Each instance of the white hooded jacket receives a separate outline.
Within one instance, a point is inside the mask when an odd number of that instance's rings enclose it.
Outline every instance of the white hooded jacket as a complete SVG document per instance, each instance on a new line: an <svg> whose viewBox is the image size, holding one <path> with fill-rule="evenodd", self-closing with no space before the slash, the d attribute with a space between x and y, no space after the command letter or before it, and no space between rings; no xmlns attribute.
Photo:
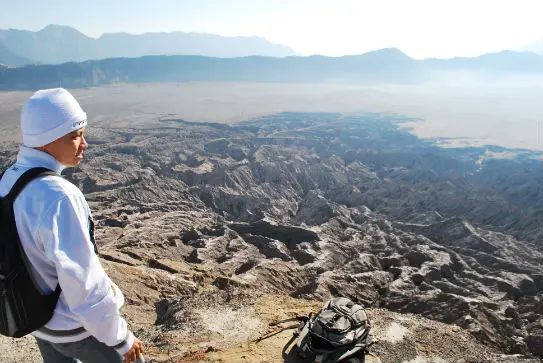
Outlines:
<svg viewBox="0 0 543 363"><path fill-rule="evenodd" d="M107 276L97 256L89 233L91 213L83 194L77 187L59 176L45 176L30 182L14 201L14 211L17 229L24 250L32 267L32 275L44 293L52 293L59 282L62 291L52 319L42 328L32 334L37 337L55 343L63 343L79 341L91 335L107 345L113 347L122 355L128 352L134 342L134 338L119 310L124 303L124 297L121 291ZM60 174L64 167L55 158L44 152L21 145L16 163L7 170L0 181L0 196L5 196L17 180L24 172L33 167L45 167Z"/></svg>

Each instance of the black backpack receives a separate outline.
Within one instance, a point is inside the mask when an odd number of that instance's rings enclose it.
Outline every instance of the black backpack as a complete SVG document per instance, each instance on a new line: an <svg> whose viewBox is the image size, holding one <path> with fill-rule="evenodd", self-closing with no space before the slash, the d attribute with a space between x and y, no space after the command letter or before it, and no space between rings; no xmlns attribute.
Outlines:
<svg viewBox="0 0 543 363"><path fill-rule="evenodd" d="M0 199L0 334L10 337L18 338L28 334L44 326L52 317L62 289L57 285L56 290L48 295L43 294L34 280L32 275L27 257L23 249L18 234L13 209L14 200L30 181L42 176L51 175L59 176L60 175L46 168L33 168L23 173L6 196Z"/></svg>
<svg viewBox="0 0 543 363"><path fill-rule="evenodd" d="M298 356L305 362L335 363L340 362L364 362L368 349L373 342L369 334L371 325L364 308L348 299L343 297L338 297L327 301L322 310L316 315L312 314L301 323L296 334L297 341L296 345Z"/></svg>

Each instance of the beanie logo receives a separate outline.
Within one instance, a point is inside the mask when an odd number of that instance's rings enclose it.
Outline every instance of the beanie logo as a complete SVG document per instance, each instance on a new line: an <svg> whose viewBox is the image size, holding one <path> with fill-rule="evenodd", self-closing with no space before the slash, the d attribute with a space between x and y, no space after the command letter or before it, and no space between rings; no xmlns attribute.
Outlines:
<svg viewBox="0 0 543 363"><path fill-rule="evenodd" d="M73 121L72 128L80 127L79 126L86 124L86 120L82 120L84 121L74 122Z"/></svg>

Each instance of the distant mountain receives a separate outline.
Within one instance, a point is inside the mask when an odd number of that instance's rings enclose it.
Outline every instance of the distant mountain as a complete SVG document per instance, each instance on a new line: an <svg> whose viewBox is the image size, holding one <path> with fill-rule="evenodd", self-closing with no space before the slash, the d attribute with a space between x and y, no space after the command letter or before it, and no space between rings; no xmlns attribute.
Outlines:
<svg viewBox="0 0 543 363"><path fill-rule="evenodd" d="M75 29L67 26L51 25L37 32L22 30L0 30L0 45L4 45L9 51L18 56L31 59L38 63L47 64L56 64L75 61L95 60L118 57L139 57L147 55L199 55L215 57L239 57L255 55L281 57L297 55L292 49L281 45L274 44L262 38L254 37L225 37L217 35L179 32L169 33L148 33L140 35L135 35L123 33L105 34L97 39L89 37ZM20 65L16 62L8 65Z"/></svg>
<svg viewBox="0 0 543 363"><path fill-rule="evenodd" d="M536 41L526 45L518 49L518 51L531 52L536 54L543 55L543 39Z"/></svg>
<svg viewBox="0 0 543 363"><path fill-rule="evenodd" d="M503 52L485 54L475 58L464 58L440 59L425 59L423 62L431 68L441 70L456 70L454 69L500 72L504 72L509 73L513 72L530 73L541 73L543 70L543 64L542 57L530 52L502 51Z"/></svg>
<svg viewBox="0 0 543 363"><path fill-rule="evenodd" d="M478 80L481 75L491 80L498 80L502 77L524 75L543 75L543 57L530 53L519 53L510 51L485 55L475 58L455 58L448 60L429 59L425 60L414 60L396 49L384 49L360 55L333 58L321 56L276 58L256 56L224 59L199 56L147 56L139 58L114 58L97 61L75 62L58 65L35 65L16 68L8 68L0 69L0 90L28 90L60 86L74 88L94 86L112 83L173 82L199 81L238 82L287 82L392 83L419 83L440 81L453 78L460 73L469 80Z"/></svg>
<svg viewBox="0 0 543 363"><path fill-rule="evenodd" d="M61 63L69 61L77 61L88 60L85 56L87 52L91 51L93 39L86 36L73 28L57 26L49 26L37 32L21 30L0 30L0 43L6 47L13 53L33 60L38 63Z"/></svg>
<svg viewBox="0 0 543 363"><path fill-rule="evenodd" d="M105 34L97 40L96 59L101 59L115 57L137 57L145 55L200 55L223 58L239 57L257 55L261 56L282 57L298 55L293 50L287 47L271 43L263 38L255 37L225 37L209 34L176 32L172 33L148 33L140 35L136 35L123 33Z"/></svg>
<svg viewBox="0 0 543 363"><path fill-rule="evenodd" d="M11 52L6 46L1 43L0 44L0 65L19 66L33 63L31 60L23 57L18 56Z"/></svg>

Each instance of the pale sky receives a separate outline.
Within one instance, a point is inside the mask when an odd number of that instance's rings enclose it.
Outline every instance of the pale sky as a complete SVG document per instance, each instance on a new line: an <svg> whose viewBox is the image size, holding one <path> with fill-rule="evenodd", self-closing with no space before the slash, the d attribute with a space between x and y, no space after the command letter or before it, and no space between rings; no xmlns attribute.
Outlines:
<svg viewBox="0 0 543 363"><path fill-rule="evenodd" d="M0 0L0 29L9 28L39 30L49 24L69 25L92 37L111 32L133 33L182 31L210 33L228 36L261 36L272 42L289 46L302 55L321 54L332 56L362 53L380 48L397 47L413 58L467 56L476 56L484 53L516 48L543 38L543 0L314 0L47 0Z"/></svg>

